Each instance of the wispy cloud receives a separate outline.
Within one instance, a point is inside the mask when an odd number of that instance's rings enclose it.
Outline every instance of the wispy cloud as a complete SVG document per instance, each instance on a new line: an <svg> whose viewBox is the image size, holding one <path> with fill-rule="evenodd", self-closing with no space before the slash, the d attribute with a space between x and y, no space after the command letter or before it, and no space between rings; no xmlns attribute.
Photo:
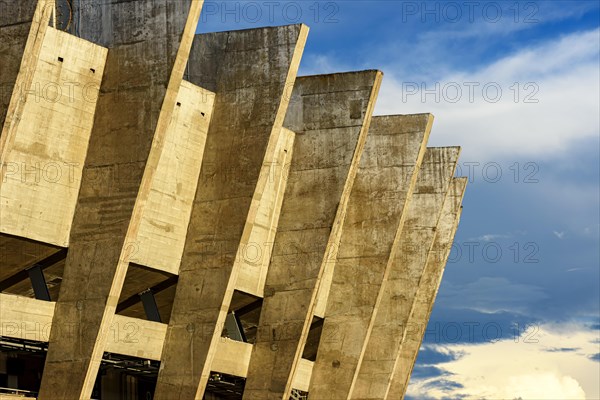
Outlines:
<svg viewBox="0 0 600 400"><path fill-rule="evenodd" d="M462 284L454 284L448 281L444 282L444 286L438 295L439 301L446 308L456 307L457 308L463 308L467 307L480 312L492 313L502 311L523 312L527 312L534 303L548 298L548 296L542 288L532 285L512 282L506 278L500 277L482 277L473 282Z"/></svg>
<svg viewBox="0 0 600 400"><path fill-rule="evenodd" d="M547 349L544 351L553 352L575 352L577 351L581 349L577 347L563 347L557 348L553 347L548 349Z"/></svg>
<svg viewBox="0 0 600 400"><path fill-rule="evenodd" d="M563 231L557 232L559 231L553 231L553 233L557 238L562 240L565 234L565 232Z"/></svg>
<svg viewBox="0 0 600 400"><path fill-rule="evenodd" d="M507 239L512 237L512 235L506 234L486 234L473 238L466 239L469 241L482 241L489 242L494 241L500 239Z"/></svg>

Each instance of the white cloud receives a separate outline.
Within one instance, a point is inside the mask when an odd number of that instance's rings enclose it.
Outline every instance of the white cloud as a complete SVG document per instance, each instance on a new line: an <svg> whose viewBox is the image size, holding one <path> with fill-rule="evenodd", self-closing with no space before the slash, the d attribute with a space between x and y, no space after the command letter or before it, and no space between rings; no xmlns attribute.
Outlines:
<svg viewBox="0 0 600 400"><path fill-rule="evenodd" d="M588 358L598 352L598 345L594 343L597 333L578 325L569 325L553 326L546 325L521 337L516 341L505 341L475 345L449 345L443 350L464 353L463 357L457 360L435 365L447 372L447 376L412 380L407 393L418 398L457 398L463 394L469 398L510 399L520 398L527 399L595 399L600 398L598 379L600 375L600 363ZM464 387L459 388L446 385L445 387L436 386L435 382L443 378L456 382ZM550 351L558 348L568 348L567 351Z"/></svg>
<svg viewBox="0 0 600 400"><path fill-rule="evenodd" d="M474 238L467 239L470 241L482 241L489 242L494 241L498 239L506 239L512 237L512 235L504 234L484 234L484 235Z"/></svg>
<svg viewBox="0 0 600 400"><path fill-rule="evenodd" d="M563 239L565 234L564 231L559 232L555 231L553 231L553 233L557 238L562 240Z"/></svg>
<svg viewBox="0 0 600 400"><path fill-rule="evenodd" d="M585 393L577 381L568 375L562 377L550 372L541 373L511 377L508 380L509 391L516 394L523 399L557 398L562 399L586 399Z"/></svg>
<svg viewBox="0 0 600 400"><path fill-rule="evenodd" d="M526 48L472 72L456 71L446 73L436 90L435 82L413 81L419 88L423 83L425 90L432 90L436 94L420 91L410 95L412 77L395 75L393 69L386 73L377 104L376 114L432 112L436 117L431 139L434 144L463 144L463 159L476 160L523 156L545 158L565 150L573 141L597 136L600 130L598 118L600 82L598 73L599 29L573 34L532 47ZM491 102L497 97L495 88L500 88L501 94L497 102ZM453 104L459 89L463 93ZM538 103L526 103L526 95L529 102L537 99Z"/></svg>

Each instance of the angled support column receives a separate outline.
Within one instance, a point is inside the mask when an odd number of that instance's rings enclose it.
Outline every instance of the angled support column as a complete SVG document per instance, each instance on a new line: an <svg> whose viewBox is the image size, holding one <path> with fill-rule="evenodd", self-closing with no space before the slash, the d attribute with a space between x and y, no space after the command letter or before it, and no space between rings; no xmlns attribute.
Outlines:
<svg viewBox="0 0 600 400"><path fill-rule="evenodd" d="M38 265L34 265L33 267L27 270L34 293L36 299L41 300L47 301L51 301L50 295L42 268Z"/></svg>
<svg viewBox="0 0 600 400"><path fill-rule="evenodd" d="M33 79L33 74L36 69L44 37L49 24L54 6L54 0L25 0L16 2L3 1L0 5L0 42L2 47L0 57L0 125L1 129L0 140L1 160L4 167L5 153L9 149L14 138L15 131L21 119L22 109Z"/></svg>
<svg viewBox="0 0 600 400"><path fill-rule="evenodd" d="M416 359L441 281L447 260L460 219L462 201L467 183L467 178L453 178L443 209L441 217L437 226L435 240L422 277L419 283L414 303L407 325L408 329L401 344L392 381L386 398L395 399L404 398Z"/></svg>
<svg viewBox="0 0 600 400"><path fill-rule="evenodd" d="M81 187L71 230L69 248L59 297L53 319L56 325L71 326L72 330L52 329L39 399L64 399L90 398L127 269L132 246L136 240L142 214L157 165L164 146L165 137L173 112L201 8L203 2L189 0L173 2L158 8L155 2L135 0L126 2L105 2L84 5L77 2L79 21L78 35L109 48L107 60L82 179Z"/></svg>
<svg viewBox="0 0 600 400"><path fill-rule="evenodd" d="M371 124L365 149L351 194L336 261L331 267L331 284L321 284L319 300L327 302L325 317L309 392L315 398L347 399L352 391L380 300L381 287L391 267L406 215L421 163L425 153L433 118L430 114L419 115L374 117Z"/></svg>
<svg viewBox="0 0 600 400"><path fill-rule="evenodd" d="M268 174L268 179L250 235L245 253L239 261L241 262L239 273L235 289L259 297L263 297L265 281L281 210L282 203L287 183L289 171L293 154L293 145L295 138L295 133L284 127L275 152L275 160L264 162L262 174Z"/></svg>
<svg viewBox="0 0 600 400"><path fill-rule="evenodd" d="M363 149L382 75L378 70L297 78L285 125L296 133L293 156L271 259L265 283L264 298L256 340L251 357L244 395L244 399L288 399L313 317L318 289L325 264L334 259L350 194Z"/></svg>
<svg viewBox="0 0 600 400"><path fill-rule="evenodd" d="M442 208L458 159L460 149L455 147L447 148L428 148L417 178L417 182L409 206L402 234L396 246L394 257L387 279L383 285L379 307L351 397L358 399L379 399L384 398L388 382L391 378L399 346L399 339L403 334L414 301L416 290L424 270L427 258L432 248L437 224L441 214Z"/></svg>
<svg viewBox="0 0 600 400"><path fill-rule="evenodd" d="M305 25L289 26L199 35L195 39L189 64L189 81L216 92L214 110L207 137L206 146L179 273L179 278L163 351L155 395L155 399L183 399L202 398L233 293L239 270L239 257L248 241L269 175L262 167L266 158L273 161L289 99L286 89L293 86L308 31Z"/></svg>

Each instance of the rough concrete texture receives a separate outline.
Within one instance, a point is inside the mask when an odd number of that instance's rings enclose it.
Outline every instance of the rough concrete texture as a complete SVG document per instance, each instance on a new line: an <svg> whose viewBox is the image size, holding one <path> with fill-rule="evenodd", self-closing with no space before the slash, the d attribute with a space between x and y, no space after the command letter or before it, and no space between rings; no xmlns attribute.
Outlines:
<svg viewBox="0 0 600 400"><path fill-rule="evenodd" d="M0 195L0 212L3 217L0 232L67 247L81 180L82 171L92 128L100 84L102 79L107 52L104 48L52 28L47 28L37 64L32 75L32 83L22 108L24 118L15 127L13 140L4 160L5 165Z"/></svg>
<svg viewBox="0 0 600 400"><path fill-rule="evenodd" d="M440 284L448 256L450 252L454 237L460 218L461 206L468 178L453 178L442 210L442 214L437 226L435 239L422 276L419 282L412 309L407 324L408 329L401 343L400 350L397 356L395 369L386 398L391 399L404 398L409 381L423 337Z"/></svg>
<svg viewBox="0 0 600 400"><path fill-rule="evenodd" d="M352 390L378 306L381 288L390 268L411 197L425 152L433 119L431 115L424 115L373 117L365 148L351 193L336 260L333 266L331 286L322 285L319 291L329 293L322 331L309 392L316 398L348 398Z"/></svg>
<svg viewBox="0 0 600 400"><path fill-rule="evenodd" d="M174 274L178 272L200 171L208 129L212 114L215 94L183 80L178 94L176 106L165 139L165 146L158 163L146 205L142 214L137 240L131 248L131 262Z"/></svg>
<svg viewBox="0 0 600 400"><path fill-rule="evenodd" d="M239 271L239 263L235 262L239 250L247 244L267 179L259 179L265 157L273 155L280 136L289 98L285 93L287 87L293 85L307 35L307 27L300 25L290 26L201 35L196 36L190 59L188 76L192 83L213 89L216 93L214 111L208 134L198 185L179 273L179 278L165 343L155 395L156 399L188 399L202 396L208 379L212 362L225 320Z"/></svg>
<svg viewBox="0 0 600 400"><path fill-rule="evenodd" d="M258 297L263 297L265 281L277 227L293 154L293 145L295 138L295 133L283 127L273 158L264 158L260 179L266 179L266 183L247 244L236 261L240 263L235 289L242 292Z"/></svg>
<svg viewBox="0 0 600 400"><path fill-rule="evenodd" d="M200 0L138 0L116 1L57 0L62 14L53 16L54 0L0 1L1 162L0 197L0 337L30 340L33 328L45 326L36 340L49 343L39 399L90 399L94 383L100 379L104 397L118 397L115 374L97 376L104 352L161 361L155 399L202 398L212 371L246 378L244 399L289 399L292 388L311 392L311 398L384 398L393 377L389 398L399 398L404 392L423 333L408 335L405 325L427 323L457 221L465 181L455 180L449 196L445 196L458 155L457 148L427 149L417 176L432 119L428 114L371 118L383 74L375 70L295 78L309 29L302 25L194 35L202 4ZM228 311L245 309L249 343L220 338ZM163 323L146 320L139 292L161 286L155 298ZM37 299L27 274L31 266L44 270L51 301ZM454 208L440 219L442 204ZM129 338L131 326L136 327L135 340ZM441 259L431 258L440 247Z"/></svg>
<svg viewBox="0 0 600 400"><path fill-rule="evenodd" d="M417 286L423 274L427 258L430 253L442 208L457 162L460 149L455 147L447 148L428 148L421 166L406 218L403 231L397 246L389 274L382 291L379 307L361 365L353 397L359 399L380 399L384 397L393 371L398 352L399 340L406 329L409 315L413 305Z"/></svg>
<svg viewBox="0 0 600 400"><path fill-rule="evenodd" d="M375 100L381 80L381 73L376 71L363 72L298 78L294 87L285 125L296 133L293 156L272 255L264 290L264 298L256 341L253 351L244 393L245 399L281 399L290 395L294 375L300 360L314 312L318 288L325 264L331 260L338 242L349 196L365 141Z"/></svg>
<svg viewBox="0 0 600 400"><path fill-rule="evenodd" d="M25 98L31 84L32 74L36 67L39 57L38 57L54 3L50 0L22 0L24 1L12 2L4 1L0 2L0 122L3 131L0 136L3 161L9 133L13 124L18 124ZM10 103L11 112L7 114Z"/></svg>
<svg viewBox="0 0 600 400"><path fill-rule="evenodd" d="M135 243L142 213L163 146L168 125L172 115L202 3L190 0L174 2L176 10L156 12L156 2L135 1L100 4L110 23L95 28L90 13L93 7L84 8L79 15L80 36L109 48L107 60L83 172L81 186L72 226L69 247L59 298L53 319L73 327L73 330L52 330L40 392L40 399L73 398L90 398L112 319L126 273L131 249Z"/></svg>

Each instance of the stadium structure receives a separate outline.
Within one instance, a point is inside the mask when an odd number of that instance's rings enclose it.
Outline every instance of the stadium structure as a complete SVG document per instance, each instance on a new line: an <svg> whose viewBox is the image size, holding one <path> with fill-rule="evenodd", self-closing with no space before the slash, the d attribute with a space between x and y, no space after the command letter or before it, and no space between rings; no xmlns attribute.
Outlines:
<svg viewBox="0 0 600 400"><path fill-rule="evenodd" d="M434 118L429 114L372 116L383 73L371 70L309 76L296 76L310 28L302 24L202 34L196 34L203 1L191 0L23 0L0 2L0 118L1 132L0 229L0 399L44 399L398 399L404 396L460 218L466 179L454 176L459 147L426 147Z"/></svg>

